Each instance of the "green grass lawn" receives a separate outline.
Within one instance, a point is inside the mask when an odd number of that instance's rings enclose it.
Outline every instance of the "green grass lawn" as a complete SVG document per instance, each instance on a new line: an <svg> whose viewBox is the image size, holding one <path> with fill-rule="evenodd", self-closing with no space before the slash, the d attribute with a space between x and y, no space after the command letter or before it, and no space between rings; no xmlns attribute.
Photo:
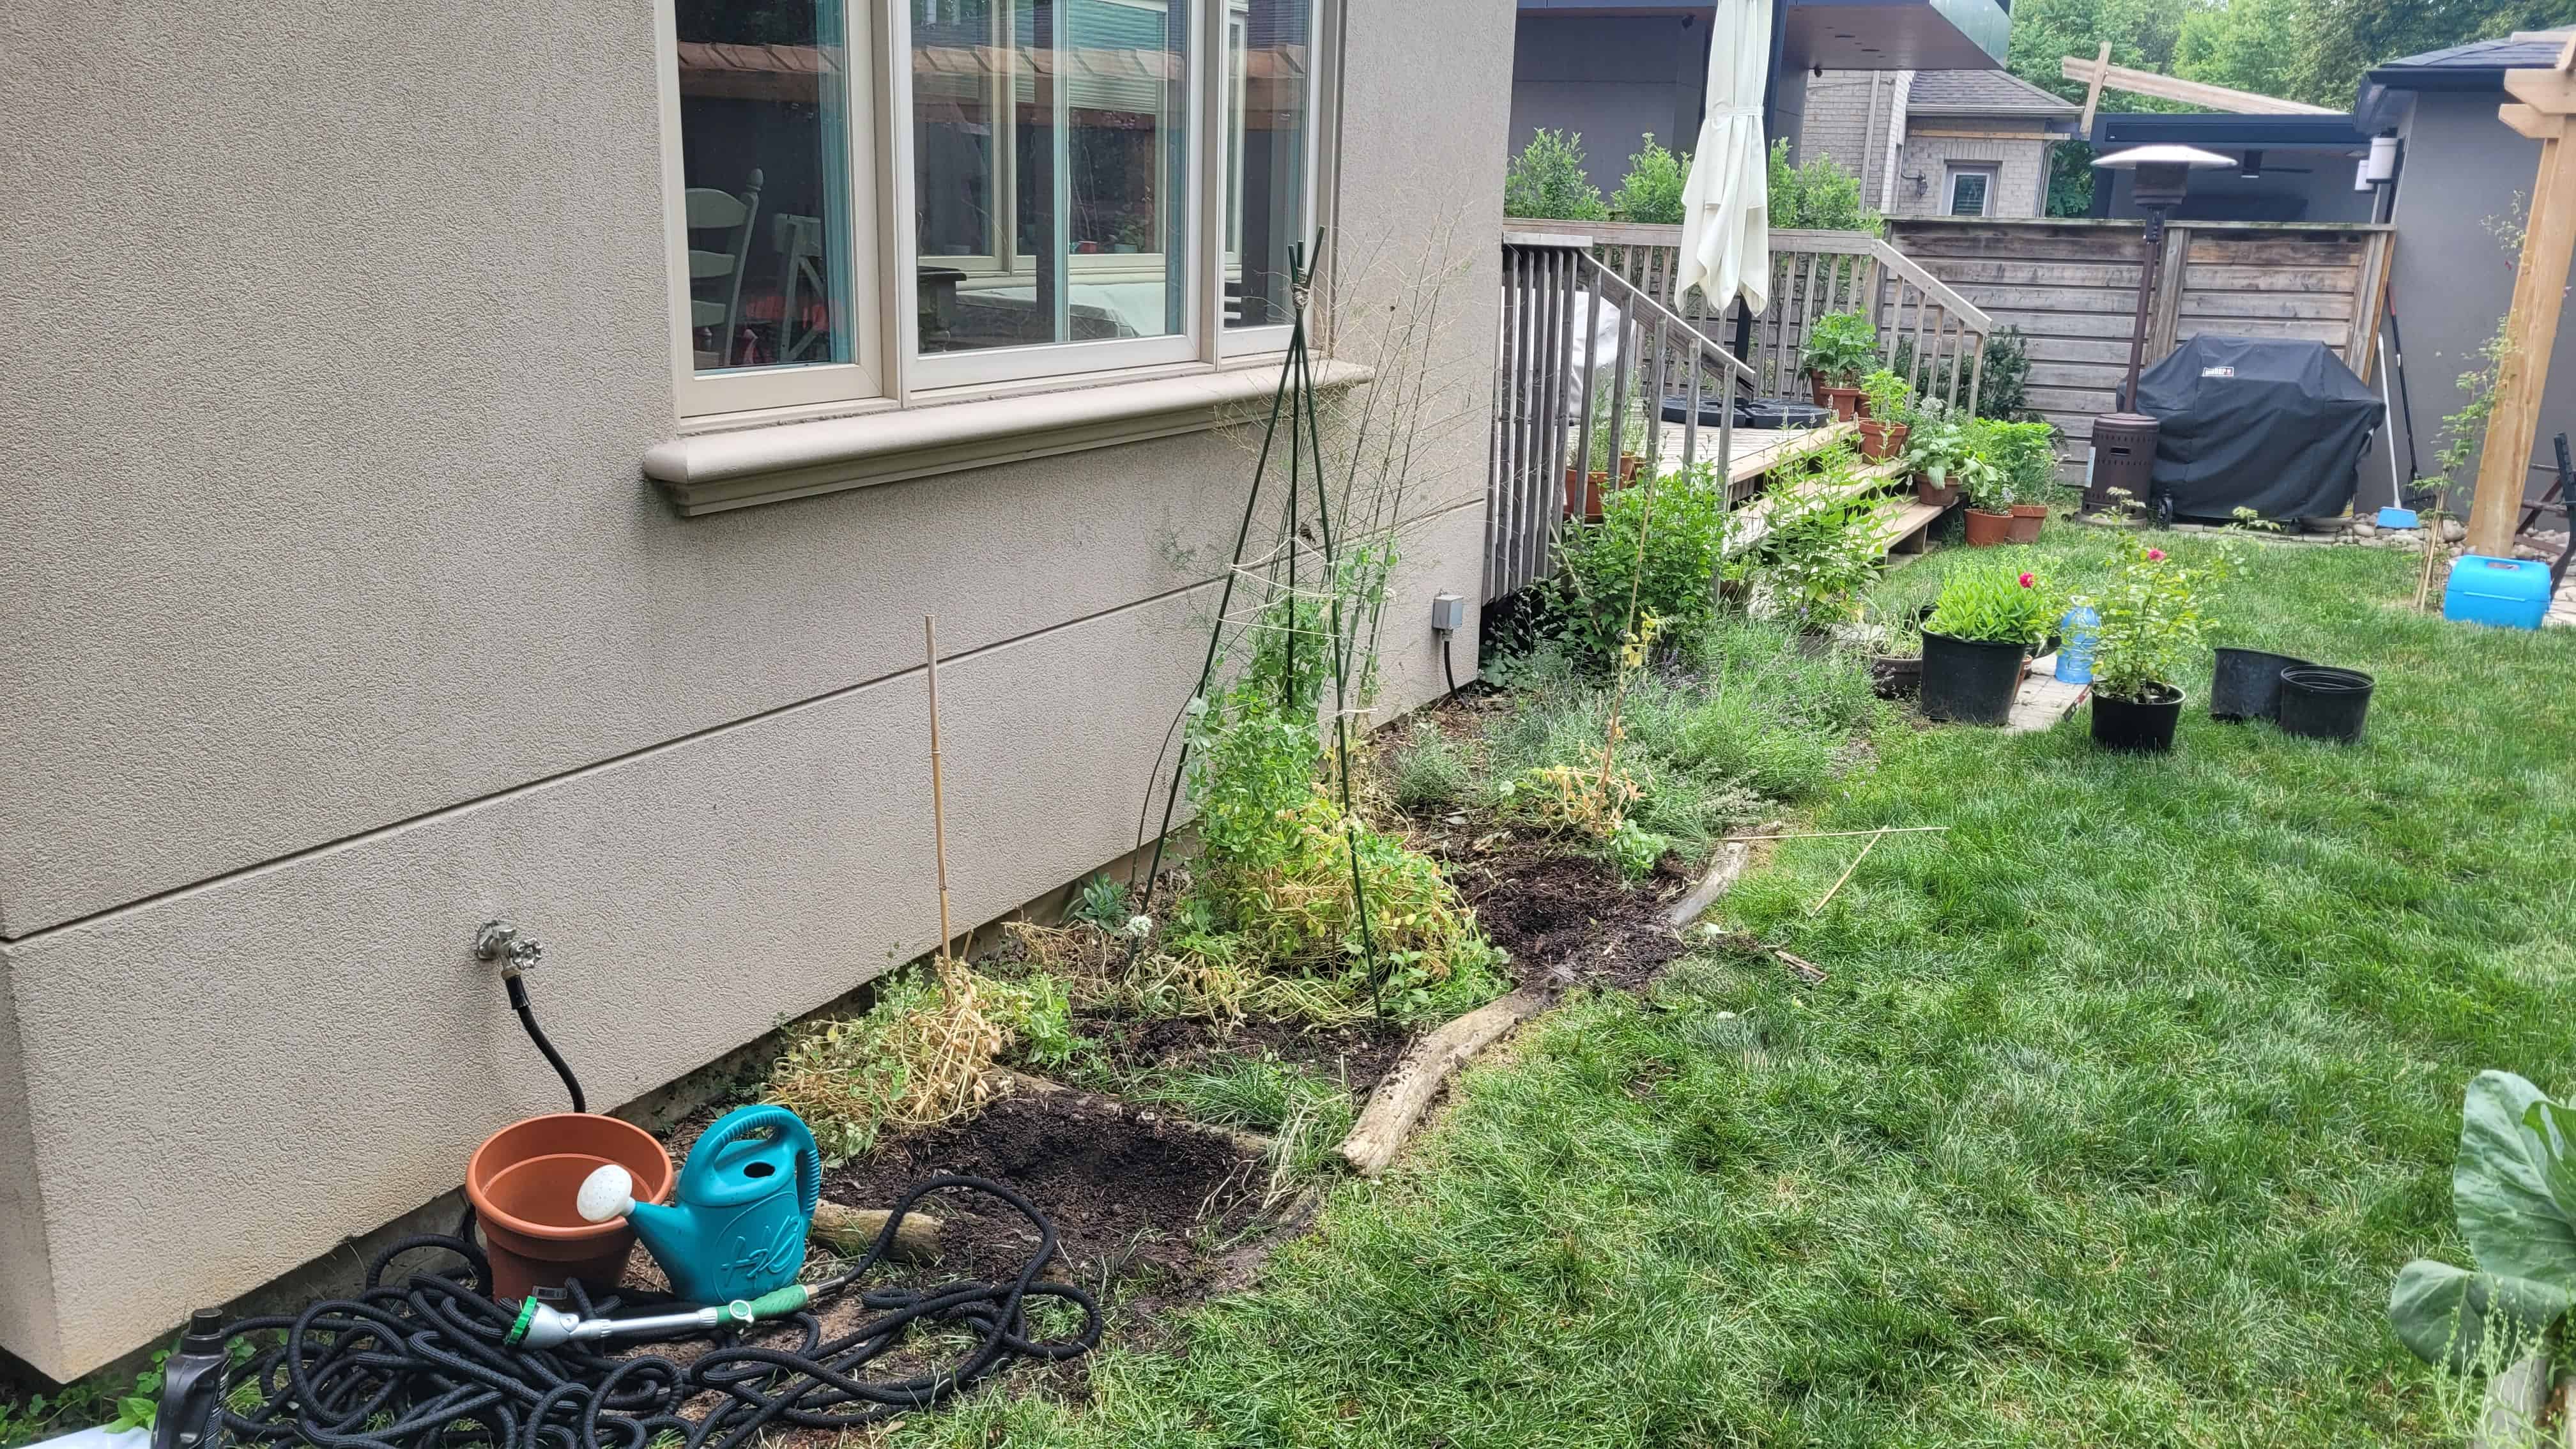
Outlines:
<svg viewBox="0 0 2576 1449"><path fill-rule="evenodd" d="M2511 1068L2562 1097L2576 1086L2576 631L2543 636L2451 626L2408 612L2413 561L2393 551L2263 547L2219 637L2369 670L2380 678L2367 744L2342 749L2206 719L2204 672L2173 757L2115 758L2090 747L2081 715L2044 736L1884 725L1875 753L1809 812L1819 829L1947 823L1950 834L1888 838L1818 918L1807 915L1859 842L1791 843L1737 888L1724 916L1830 971L1814 988L1753 957L1693 956L1648 1001L1589 997L1557 1013L1467 1080L1454 1113L1386 1182L1337 1187L1317 1232L1282 1251L1254 1289L1203 1310L1183 1352L1105 1352L1084 1405L991 1391L904 1427L904 1442L1106 1445L1998 1445L2426 1443L2447 1433L2443 1382L2404 1353L2382 1318L2390 1278L2408 1256L2466 1257L2450 1219L2448 1177L2463 1086L2482 1067ZM2033 556L2072 587L2122 541L2061 525ZM1889 576L1885 601L1928 596L1947 553Z"/></svg>

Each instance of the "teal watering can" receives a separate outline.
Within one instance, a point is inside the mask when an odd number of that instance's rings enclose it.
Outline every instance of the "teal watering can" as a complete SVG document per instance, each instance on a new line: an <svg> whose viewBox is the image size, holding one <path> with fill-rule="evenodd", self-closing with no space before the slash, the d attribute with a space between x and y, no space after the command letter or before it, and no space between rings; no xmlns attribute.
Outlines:
<svg viewBox="0 0 2576 1449"><path fill-rule="evenodd" d="M817 1146L808 1126L786 1107L755 1104L732 1111L710 1126L694 1145L679 1176L671 1206L634 1202L629 1174L612 1164L595 1171L579 1190L577 1208L592 1223L626 1217L681 1299L705 1305L753 1299L794 1282L803 1265L811 1220L819 1198L821 1165Z"/></svg>

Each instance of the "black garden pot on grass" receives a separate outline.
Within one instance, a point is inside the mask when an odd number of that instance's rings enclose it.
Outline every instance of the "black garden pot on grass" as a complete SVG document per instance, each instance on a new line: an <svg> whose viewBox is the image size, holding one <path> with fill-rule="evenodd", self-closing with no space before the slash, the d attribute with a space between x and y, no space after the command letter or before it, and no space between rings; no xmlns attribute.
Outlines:
<svg viewBox="0 0 2576 1449"><path fill-rule="evenodd" d="M2210 704L2211 717L2225 721L2278 718L2281 689L2280 676L2284 669L2312 667L2302 658L2248 649L2223 647L2216 650Z"/></svg>
<svg viewBox="0 0 2576 1449"><path fill-rule="evenodd" d="M2279 722L2285 732L2302 736L2348 743L2360 740L2375 682L2371 675L2358 671L2326 667L2290 668L2282 671Z"/></svg>
<svg viewBox="0 0 2576 1449"><path fill-rule="evenodd" d="M2116 750L2144 752L2170 751L2186 695L2181 690L2164 685L2149 685L2149 698L2137 700L2116 699L2097 692L2091 698L2091 736L2097 745Z"/></svg>
<svg viewBox="0 0 2576 1449"><path fill-rule="evenodd" d="M2024 644L1962 639L1925 631L1920 690L1922 712L1931 719L1999 726L2007 722L2020 685L2026 653Z"/></svg>

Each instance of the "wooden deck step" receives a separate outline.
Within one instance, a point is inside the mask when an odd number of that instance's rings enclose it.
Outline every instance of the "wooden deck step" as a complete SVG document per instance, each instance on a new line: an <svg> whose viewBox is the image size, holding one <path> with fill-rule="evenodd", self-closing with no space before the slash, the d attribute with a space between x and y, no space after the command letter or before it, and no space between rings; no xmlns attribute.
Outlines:
<svg viewBox="0 0 2576 1449"><path fill-rule="evenodd" d="M1892 517L1882 535L1881 553L1893 554L1921 554L1928 551L1930 529L1948 509L1942 506L1917 502L1907 504Z"/></svg>
<svg viewBox="0 0 2576 1449"><path fill-rule="evenodd" d="M1796 430L1736 429L1733 433L1729 475L1730 483L1745 483L1787 463L1827 449L1856 436L1857 424L1839 421L1823 428ZM1660 471L1667 472L1682 468L1683 429L1677 424L1664 424L1659 441ZM1697 461L1713 460L1717 445L1717 430L1703 426L1697 436Z"/></svg>

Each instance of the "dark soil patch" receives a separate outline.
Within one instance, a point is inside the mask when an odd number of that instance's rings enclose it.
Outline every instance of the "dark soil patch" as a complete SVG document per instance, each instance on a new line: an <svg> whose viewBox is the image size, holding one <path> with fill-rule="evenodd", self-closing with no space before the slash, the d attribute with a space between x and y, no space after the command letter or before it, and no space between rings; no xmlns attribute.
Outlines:
<svg viewBox="0 0 2576 1449"><path fill-rule="evenodd" d="M1289 1065L1306 1068L1321 1079L1345 1083L1355 1098L1364 1098L1396 1060L1410 1039L1409 1029L1392 1022L1366 1022L1327 1028L1294 1021L1254 1018L1230 1024L1199 1018L1151 1018L1086 1012L1076 1016L1075 1026L1109 1065L1122 1075L1151 1068L1185 1071L1227 1058L1272 1056Z"/></svg>
<svg viewBox="0 0 2576 1449"><path fill-rule="evenodd" d="M990 1178L1018 1190L1054 1222L1060 1243L1052 1275L1080 1285L1098 1296L1122 1339L1146 1331L1173 1309L1208 1296L1236 1267L1230 1242L1255 1226L1265 1180L1256 1155L1219 1133L1154 1118L1082 1092L1007 1096L961 1124L885 1139L868 1158L826 1175L825 1196L852 1206L884 1208L921 1179L949 1172ZM944 1194L921 1209L943 1219L941 1276L995 1280L1016 1276L1037 1246L1034 1232L1017 1215L978 1215L974 1196Z"/></svg>
<svg viewBox="0 0 2576 1449"><path fill-rule="evenodd" d="M1490 852L1444 862L1445 869L1490 939L1510 953L1514 972L1523 985L1559 989L1580 985L1600 985L1633 990L1650 983L1683 949L1682 939L1664 918L1664 895L1674 893L1677 881L1655 891L1628 885L1611 865L1596 859L1559 853L1540 843L1514 839Z"/></svg>

